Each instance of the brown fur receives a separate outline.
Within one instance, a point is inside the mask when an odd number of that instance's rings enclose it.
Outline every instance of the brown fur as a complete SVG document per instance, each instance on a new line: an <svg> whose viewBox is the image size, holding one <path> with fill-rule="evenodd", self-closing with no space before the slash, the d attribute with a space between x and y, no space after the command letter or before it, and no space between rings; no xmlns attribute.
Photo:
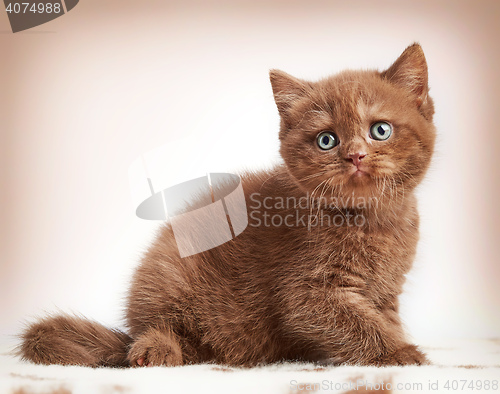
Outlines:
<svg viewBox="0 0 500 394"><path fill-rule="evenodd" d="M84 365L95 367L102 366L128 366L127 358L128 348L131 338L124 333L114 330L110 330L98 323L74 316L56 316L45 318L32 325L23 333L19 353L25 358L36 363L43 364Z"/></svg>
<svg viewBox="0 0 500 394"><path fill-rule="evenodd" d="M76 318L62 316L45 319L30 326L24 334L20 352L23 358L39 363L98 365L176 365L213 361L227 365L248 366L285 360L298 360L365 365L402 365L427 363L424 354L406 340L398 314L398 297L414 258L418 237L418 218L414 189L423 177L430 162L434 145L433 104L428 94L426 62L420 46L414 43L387 71L346 71L318 82L305 82L274 69L269 75L281 119L280 140L284 164L269 171L241 175L248 208L249 226L237 238L216 248L185 258L180 258L171 227L164 225L134 275L127 302L128 335ZM317 225L265 225L259 222L256 196L273 198L307 198L310 204L306 207L273 205L264 211L269 215L310 215ZM391 123L395 132L387 141L369 140L368 133L371 124L383 120ZM334 131L342 142L332 150L321 151L316 144L317 134L325 130ZM362 225L320 223L325 213L346 218L359 216L366 219ZM353 162L347 157L354 152L365 152L362 164L366 176L352 177ZM376 198L377 205L366 207L357 202L361 199Z"/></svg>

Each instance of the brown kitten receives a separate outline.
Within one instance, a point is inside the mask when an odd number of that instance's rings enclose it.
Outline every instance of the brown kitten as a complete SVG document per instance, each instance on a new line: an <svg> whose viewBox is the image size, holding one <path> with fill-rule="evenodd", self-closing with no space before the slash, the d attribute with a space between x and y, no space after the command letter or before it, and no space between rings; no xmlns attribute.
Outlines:
<svg viewBox="0 0 500 394"><path fill-rule="evenodd" d="M402 365L427 363L425 355L406 340L398 314L398 296L414 258L418 237L418 218L414 190L429 166L434 146L433 103L428 93L426 60L420 46L414 43L385 71L346 71L318 82L303 81L276 70L270 72L271 83L281 119L280 142L284 163L270 171L241 175L248 208L249 226L237 237L219 247L181 259L170 225L164 226L134 275L127 303L128 335L80 318L64 316L50 317L31 325L23 334L19 352L23 359L44 364L56 363L95 366L179 365L212 361L228 365L245 366L289 360L366 365Z"/></svg>

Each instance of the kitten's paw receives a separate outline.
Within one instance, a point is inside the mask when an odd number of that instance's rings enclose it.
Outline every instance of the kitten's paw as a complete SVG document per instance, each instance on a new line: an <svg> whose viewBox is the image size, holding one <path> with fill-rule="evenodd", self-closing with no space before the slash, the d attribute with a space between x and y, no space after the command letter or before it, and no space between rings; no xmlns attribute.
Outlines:
<svg viewBox="0 0 500 394"><path fill-rule="evenodd" d="M130 349L127 357L131 366L145 366L149 367L154 366L175 366L183 364L182 353L180 346L172 334L153 329L149 329L147 332L137 338Z"/></svg>
<svg viewBox="0 0 500 394"><path fill-rule="evenodd" d="M374 364L378 366L393 366L416 365L425 365L430 364L424 353L423 353L414 345L405 345L394 352L380 357L374 360Z"/></svg>

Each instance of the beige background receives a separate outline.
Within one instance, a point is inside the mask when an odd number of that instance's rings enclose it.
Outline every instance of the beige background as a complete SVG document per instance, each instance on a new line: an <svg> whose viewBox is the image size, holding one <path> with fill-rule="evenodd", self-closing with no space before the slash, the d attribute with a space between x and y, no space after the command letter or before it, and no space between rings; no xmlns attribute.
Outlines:
<svg viewBox="0 0 500 394"><path fill-rule="evenodd" d="M422 43L429 64L431 93L436 103L436 122L439 132L437 153L428 178L419 190L422 219L422 236L417 261L403 297L403 315L413 337L494 337L500 335L499 244L499 211L497 201L500 180L498 151L500 144L498 125L500 3L496 1L353 1L276 1L220 2L83 0L67 15L23 33L11 34L6 13L0 11L0 254L0 343L11 344L25 319L57 310L80 312L110 325L119 325L128 280L137 261L151 239L157 224L136 219L129 195L128 167L138 155L183 135L193 144L205 139L212 141L206 152L216 164L229 170L267 166L277 160L277 118L267 74L270 68L280 68L299 77L315 79L346 68L386 68L413 40ZM183 163L164 170L183 173Z"/></svg>

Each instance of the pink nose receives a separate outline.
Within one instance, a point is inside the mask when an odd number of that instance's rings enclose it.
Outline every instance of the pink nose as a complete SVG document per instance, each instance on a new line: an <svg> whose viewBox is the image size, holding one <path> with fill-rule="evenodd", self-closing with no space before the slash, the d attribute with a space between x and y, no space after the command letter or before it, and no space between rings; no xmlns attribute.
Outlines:
<svg viewBox="0 0 500 394"><path fill-rule="evenodd" d="M351 161L357 167L359 167L360 162L361 164L361 159L363 159L366 155L366 153L362 152L355 152L357 153L352 153L348 154L346 160Z"/></svg>

